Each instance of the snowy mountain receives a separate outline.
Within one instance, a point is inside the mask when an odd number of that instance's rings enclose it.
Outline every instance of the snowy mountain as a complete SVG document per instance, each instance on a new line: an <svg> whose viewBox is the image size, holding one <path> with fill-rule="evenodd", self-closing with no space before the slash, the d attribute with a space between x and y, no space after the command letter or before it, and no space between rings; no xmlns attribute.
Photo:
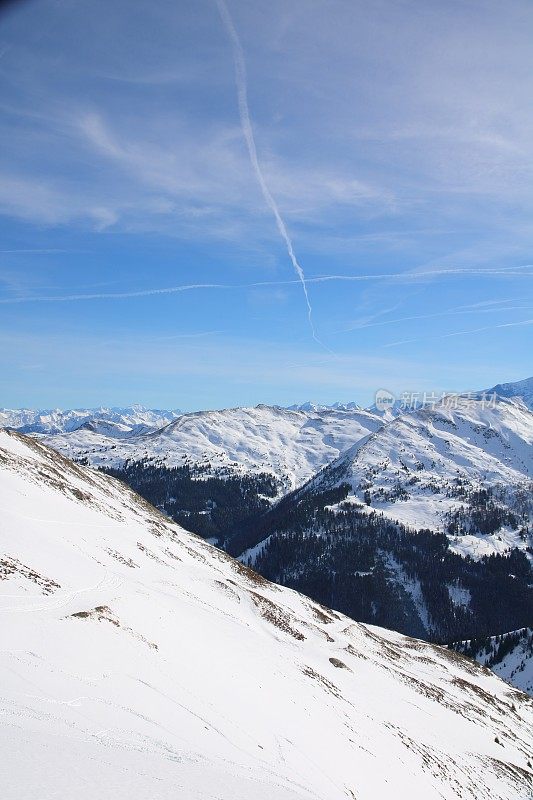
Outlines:
<svg viewBox="0 0 533 800"><path fill-rule="evenodd" d="M138 423L132 424L132 420L127 424L96 417L88 420L74 430L83 431L87 431L105 436L112 439L118 439L129 438L133 436L137 436L152 432L158 429L143 423Z"/></svg>
<svg viewBox="0 0 533 800"><path fill-rule="evenodd" d="M379 513L417 529L424 528L447 533L452 537L454 550L475 557L493 552L504 552L512 547L524 548L531 544L531 538L523 532L530 526L533 513L531 489L533 484L533 413L518 399L501 399L493 405L480 398L464 396L396 418L358 443L320 473L311 483L313 490L321 490L342 484L349 486L347 501L362 502Z"/></svg>
<svg viewBox="0 0 533 800"><path fill-rule="evenodd" d="M533 697L533 628L523 628L519 630L484 639L471 640L455 643L453 646L455 650L472 658L482 665L488 667L504 680L517 688Z"/></svg>
<svg viewBox="0 0 533 800"><path fill-rule="evenodd" d="M413 800L475 799L515 800L530 794L533 776L533 711L530 701L488 671L443 648L356 623L293 592L271 584L173 524L108 477L71 463L35 440L0 431L1 574L0 599L3 623L1 763L9 766L1 781L5 800L65 797L89 800L186 797L201 800L334 800L391 796Z"/></svg>
<svg viewBox="0 0 533 800"><path fill-rule="evenodd" d="M488 395L495 393L501 397L512 398L521 398L532 412L533 410L533 377L516 382L498 384L487 391Z"/></svg>
<svg viewBox="0 0 533 800"><path fill-rule="evenodd" d="M428 409L423 409L392 420L362 440L271 509L242 525L240 531L226 545L228 551L269 579L298 590L361 621L389 627L407 634L442 642L493 635L530 624L533 614L532 524L533 518L533 415L520 400L504 400L488 405L481 399L466 397Z"/></svg>
<svg viewBox="0 0 533 800"><path fill-rule="evenodd" d="M364 410L293 411L274 406L261 405L251 408L234 408L217 411L204 411L184 414L158 431L119 443L96 431L84 429L46 439L47 443L69 457L87 459L92 466L120 467L126 460L150 459L169 467L189 465L209 466L209 474L259 474L267 472L275 476L285 491L295 488L353 444L382 424L379 418Z"/></svg>
<svg viewBox="0 0 533 800"><path fill-rule="evenodd" d="M374 402L367 410L371 413L380 416L385 423L404 413L409 413L410 409L404 408L401 401L395 400L390 407L383 409L378 408Z"/></svg>
<svg viewBox="0 0 533 800"><path fill-rule="evenodd" d="M322 404L311 401L307 401L300 404L295 404L288 406L288 410L305 411L311 411L311 412L335 410L342 411L353 411L362 410L362 407L354 402L350 402L346 403L336 402L332 404Z"/></svg>
<svg viewBox="0 0 533 800"><path fill-rule="evenodd" d="M118 440L116 435L107 436L100 423L98 428L86 425L73 432L47 437L46 442L65 455L108 471L121 479L186 528L214 542L221 543L236 532L243 520L263 512L278 498L303 483L354 443L379 427L383 420L363 410L293 411L279 407L261 405L254 408L240 408L184 414L163 428L147 435L133 435Z"/></svg>
<svg viewBox="0 0 533 800"><path fill-rule="evenodd" d="M126 408L104 408L60 410L0 409L0 426L17 430L24 433L57 434L75 430L88 423L108 436L121 438L126 435L152 431L169 423L179 415L180 411L167 411L148 409L139 405Z"/></svg>

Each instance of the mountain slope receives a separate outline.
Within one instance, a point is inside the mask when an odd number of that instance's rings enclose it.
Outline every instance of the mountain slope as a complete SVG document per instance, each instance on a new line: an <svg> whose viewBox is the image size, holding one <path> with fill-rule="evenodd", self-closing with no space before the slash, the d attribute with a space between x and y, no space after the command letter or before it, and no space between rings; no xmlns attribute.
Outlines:
<svg viewBox="0 0 533 800"><path fill-rule="evenodd" d="M453 409L445 406L417 411L392 421L364 439L259 518L249 522L229 543L227 550L268 578L300 591L359 620L436 641L447 641L493 635L530 624L533 613L532 529L533 415L521 401L503 400L489 408L480 400L462 398Z"/></svg>
<svg viewBox="0 0 533 800"><path fill-rule="evenodd" d="M203 465L209 464L211 474L259 473L270 472L288 489L295 488L361 438L381 425L380 419L365 410L294 411L277 407L261 405L253 408L235 408L218 411L207 411L184 414L156 432L118 444L81 430L62 436L55 436L46 440L48 444L69 456L77 458L86 457L91 465L119 467L127 460L151 459L170 467L181 466L185 463Z"/></svg>
<svg viewBox="0 0 533 800"><path fill-rule="evenodd" d="M497 636L454 643L453 647L456 651L476 660L479 664L488 667L501 678L522 691L533 697L533 628L523 628Z"/></svg>
<svg viewBox="0 0 533 800"><path fill-rule="evenodd" d="M0 743L2 762L11 766L1 785L5 800L65 797L81 800L194 797L200 800L329 800L391 796L422 800L481 798L513 800L527 796L532 784L533 713L530 701L484 670L445 650L389 632L359 625L290 591L267 583L202 541L185 533L111 479L72 464L33 440L0 431L0 484L2 563L0 594L3 634L1 691L4 735Z"/></svg>
<svg viewBox="0 0 533 800"><path fill-rule="evenodd" d="M220 544L230 539L243 522L267 510L275 499L298 486L351 445L381 425L379 417L358 409L318 411L293 411L277 407L260 406L253 408L240 408L185 414L157 432L120 440L104 435L101 429L88 430L86 425L74 432L46 438L47 443L67 456L107 470L124 481L152 503L188 529Z"/></svg>
<svg viewBox="0 0 533 800"><path fill-rule="evenodd" d="M455 535L454 542L457 551L477 557L518 547L523 549L531 543L528 533L532 515L531 492L533 477L533 415L520 400L501 399L494 405L467 396L454 399L453 404L441 403L433 409L424 409L399 417L357 444L319 474L309 485L318 491L342 484L349 485L350 495L388 517L416 528L426 528Z"/></svg>
<svg viewBox="0 0 533 800"><path fill-rule="evenodd" d="M516 382L504 383L498 384L487 391L487 395L496 394L501 397L510 398L521 398L531 411L533 408L533 377Z"/></svg>

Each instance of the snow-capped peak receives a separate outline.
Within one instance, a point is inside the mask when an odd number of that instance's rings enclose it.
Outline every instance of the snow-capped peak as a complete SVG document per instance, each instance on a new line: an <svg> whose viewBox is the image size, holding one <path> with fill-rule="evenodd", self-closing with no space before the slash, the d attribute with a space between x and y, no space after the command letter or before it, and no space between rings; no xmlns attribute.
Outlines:
<svg viewBox="0 0 533 800"><path fill-rule="evenodd" d="M515 382L503 383L498 384L487 391L487 394L496 394L501 397L510 398L521 398L529 409L533 411L533 376L526 379Z"/></svg>
<svg viewBox="0 0 533 800"><path fill-rule="evenodd" d="M331 410L346 411L362 410L361 406L354 402L343 403L338 401L331 404L322 404L308 400L299 404L294 404L287 407L289 410L318 412Z"/></svg>
<svg viewBox="0 0 533 800"><path fill-rule="evenodd" d="M520 499L522 491L528 497L533 479L533 415L520 400L501 398L489 403L484 396L463 395L446 398L432 409L426 408L399 416L362 439L322 471L309 485L312 490L348 483L354 501L367 503L373 509L416 529L424 528L450 533L458 553L478 556L493 552L504 552L513 547L524 549L531 545L529 538L502 524L483 537L470 519L470 512L480 490L494 492L494 501L499 510L511 512L515 505L520 506L519 520L526 514L525 525L529 525L531 511Z"/></svg>
<svg viewBox="0 0 533 800"><path fill-rule="evenodd" d="M260 405L252 408L236 408L182 414L164 427L148 435L131 436L118 442L100 429L89 431L81 428L73 432L47 437L47 443L70 457L87 459L92 465L118 467L128 460L151 459L168 466L183 466L184 462L208 467L211 474L223 471L227 474L266 473L274 475L286 492L296 487L362 437L381 426L382 419L363 409L315 411L291 410L276 406Z"/></svg>
<svg viewBox="0 0 533 800"><path fill-rule="evenodd" d="M126 408L114 407L110 408L104 407L85 409L52 410L12 409L0 409L0 427L18 430L24 433L57 434L73 431L90 422L97 427L99 423L110 423L106 434L112 437L114 430L120 438L128 432L137 433L143 430L154 430L161 427L179 416L180 412L176 410L168 411L146 408L140 405L134 405Z"/></svg>

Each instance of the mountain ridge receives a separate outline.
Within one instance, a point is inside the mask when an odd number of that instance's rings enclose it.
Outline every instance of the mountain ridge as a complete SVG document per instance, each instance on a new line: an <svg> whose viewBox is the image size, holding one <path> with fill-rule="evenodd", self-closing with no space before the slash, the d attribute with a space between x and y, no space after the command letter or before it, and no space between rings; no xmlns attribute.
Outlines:
<svg viewBox="0 0 533 800"><path fill-rule="evenodd" d="M350 484L356 499L389 516L405 523L445 532L454 521L448 517L463 503L457 501L468 491L485 487L531 485L533 478L533 415L521 401L516 399L503 399L490 408L480 399L459 396L450 407L445 401L432 409L423 409L396 418L381 428L362 439L319 473L312 481L313 486L331 486L341 482Z"/></svg>
<svg viewBox="0 0 533 800"><path fill-rule="evenodd" d="M232 473L246 471L259 472L270 471L291 489L311 476L316 470L336 457L354 441L371 430L377 429L383 422L379 417L361 409L306 412L261 404L254 407L234 408L211 411L200 411L183 414L159 429L120 444L95 437L87 437L79 430L46 439L50 444L70 456L77 458L87 457L92 465L117 467L128 459L137 458L141 455L171 466L181 466L183 462L204 464L209 463L212 469Z"/></svg>
<svg viewBox="0 0 533 800"><path fill-rule="evenodd" d="M0 409L0 426L16 430L24 433L47 434L56 434L69 432L77 429L87 423L105 422L121 426L119 435L124 436L129 432L138 433L141 428L154 429L168 423L182 412L176 411L166 411L154 409L149 409L141 405L135 405L128 407L102 407L86 409L49 409L45 410L25 409ZM109 427L109 435L112 435L112 427Z"/></svg>
<svg viewBox="0 0 533 800"><path fill-rule="evenodd" d="M533 411L533 377L517 381L497 384L487 391L488 394L496 393L498 395L502 397L511 398L518 397L523 399L529 409Z"/></svg>

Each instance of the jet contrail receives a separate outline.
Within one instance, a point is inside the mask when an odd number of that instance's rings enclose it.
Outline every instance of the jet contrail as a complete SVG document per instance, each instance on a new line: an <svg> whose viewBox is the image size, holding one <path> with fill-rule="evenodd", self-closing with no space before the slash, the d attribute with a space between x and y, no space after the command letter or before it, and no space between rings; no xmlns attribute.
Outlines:
<svg viewBox="0 0 533 800"><path fill-rule="evenodd" d="M533 325L533 319L527 319L525 320L480 327L475 329L471 329L451 332L444 334L426 337L420 337L396 341L381 346L384 348L388 348L410 343L421 341L425 341L428 339L442 339L478 333L497 329L528 326Z"/></svg>
<svg viewBox="0 0 533 800"><path fill-rule="evenodd" d="M429 314L415 315L407 316L374 322L363 323L346 328L337 333L347 333L359 330L376 327L380 327L409 321L431 319L452 315L499 313L506 312L513 310L531 310L533 307L529 305L515 306L504 305L496 308L494 306L479 308L471 308L463 306L454 307L443 311Z"/></svg>
<svg viewBox="0 0 533 800"><path fill-rule="evenodd" d="M75 301L109 299L119 299L145 297L156 295L172 294L197 289L220 289L239 288L235 286L227 284L190 284L178 286L158 288L135 291L122 292L60 295L36 296L0 299L0 304L12 304L29 302L48 301Z"/></svg>
<svg viewBox="0 0 533 800"><path fill-rule="evenodd" d="M226 4L224 0L216 0L219 13L232 45L240 120L251 163L262 193L266 202L273 214L280 234L285 243L289 257L301 284L305 298L309 323L313 337L320 345L324 346L316 334L312 317L312 309L307 288L305 274L296 257L290 236L275 200L265 180L258 158L248 105L246 67L243 50L234 24Z"/></svg>
<svg viewBox="0 0 533 800"><path fill-rule="evenodd" d="M133 291L85 294L26 296L0 299L0 305L39 302L59 302L110 299L126 299L179 293L194 290L239 290L255 288L301 285L301 279L296 280L263 281L241 284L208 283L202 284L190 284ZM453 276L515 277L526 278L533 277L533 272L521 272L522 269L529 269L532 265L522 265L488 270L469 268L448 268L422 272L384 273L352 275L330 275L314 276L306 279L306 283L341 282L356 282L377 281L408 282L422 278L433 278Z"/></svg>

